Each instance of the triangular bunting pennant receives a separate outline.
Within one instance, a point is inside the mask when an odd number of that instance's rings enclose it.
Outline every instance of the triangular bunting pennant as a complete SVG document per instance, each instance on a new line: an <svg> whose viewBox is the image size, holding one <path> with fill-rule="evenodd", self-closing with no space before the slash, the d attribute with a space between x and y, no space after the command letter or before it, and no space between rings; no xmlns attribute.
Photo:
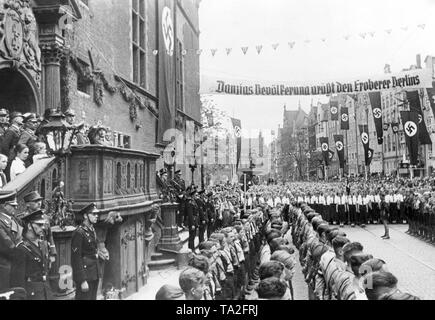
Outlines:
<svg viewBox="0 0 435 320"><path fill-rule="evenodd" d="M241 48L244 54L246 55L247 52L249 47L243 47Z"/></svg>
<svg viewBox="0 0 435 320"><path fill-rule="evenodd" d="M272 44L272 48L276 51L279 45L279 43L275 43L277 44Z"/></svg>
<svg viewBox="0 0 435 320"><path fill-rule="evenodd" d="M311 42L311 40L306 39L308 40L303 41L307 44Z"/></svg>
<svg viewBox="0 0 435 320"><path fill-rule="evenodd" d="M374 37L375 33L376 32L369 32L370 36L373 37Z"/></svg>
<svg viewBox="0 0 435 320"><path fill-rule="evenodd" d="M359 36L364 39L365 39L365 38L367 34L365 33L360 33Z"/></svg>
<svg viewBox="0 0 435 320"><path fill-rule="evenodd" d="M256 48L257 53L260 54L262 50L263 46L261 45L257 45Z"/></svg>
<svg viewBox="0 0 435 320"><path fill-rule="evenodd" d="M218 49L211 49L212 56L214 57Z"/></svg>
<svg viewBox="0 0 435 320"><path fill-rule="evenodd" d="M226 48L226 54L229 55L231 53L232 49L233 48Z"/></svg>
<svg viewBox="0 0 435 320"><path fill-rule="evenodd" d="M293 48L295 44L295 42L289 42L290 49L294 49Z"/></svg>
<svg viewBox="0 0 435 320"><path fill-rule="evenodd" d="M408 28L406 25L405 27L401 27L401 28L403 31L407 31L408 29Z"/></svg>
<svg viewBox="0 0 435 320"><path fill-rule="evenodd" d="M425 24L422 24L418 25L419 28L424 29L425 28Z"/></svg>
<svg viewBox="0 0 435 320"><path fill-rule="evenodd" d="M388 34L391 34L392 30L390 29L388 29L384 31Z"/></svg>
<svg viewBox="0 0 435 320"><path fill-rule="evenodd" d="M345 38L343 39L348 40L350 37L350 35L347 35L343 37Z"/></svg>
<svg viewBox="0 0 435 320"><path fill-rule="evenodd" d="M322 38L322 40L321 38L322 42L326 42L326 38Z"/></svg>

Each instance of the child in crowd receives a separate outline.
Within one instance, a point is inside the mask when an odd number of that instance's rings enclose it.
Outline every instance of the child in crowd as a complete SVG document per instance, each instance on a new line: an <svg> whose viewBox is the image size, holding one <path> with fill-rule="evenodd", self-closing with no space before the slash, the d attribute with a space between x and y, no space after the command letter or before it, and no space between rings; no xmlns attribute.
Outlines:
<svg viewBox="0 0 435 320"><path fill-rule="evenodd" d="M25 172L26 168L25 163L29 155L29 149L26 145L22 144L18 144L15 148L16 154L16 158L12 162L10 170L10 177L11 181L14 181L18 176L19 175Z"/></svg>

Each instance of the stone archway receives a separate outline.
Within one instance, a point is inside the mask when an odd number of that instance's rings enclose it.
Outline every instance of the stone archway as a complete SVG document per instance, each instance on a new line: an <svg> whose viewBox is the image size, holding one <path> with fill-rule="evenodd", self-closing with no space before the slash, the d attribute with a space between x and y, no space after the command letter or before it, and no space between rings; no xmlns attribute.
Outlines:
<svg viewBox="0 0 435 320"><path fill-rule="evenodd" d="M38 88L32 77L24 70L10 68L7 63L6 65L0 63L0 108L4 108L12 112L17 111L23 113L31 112L40 114L42 112L40 104L40 93Z"/></svg>

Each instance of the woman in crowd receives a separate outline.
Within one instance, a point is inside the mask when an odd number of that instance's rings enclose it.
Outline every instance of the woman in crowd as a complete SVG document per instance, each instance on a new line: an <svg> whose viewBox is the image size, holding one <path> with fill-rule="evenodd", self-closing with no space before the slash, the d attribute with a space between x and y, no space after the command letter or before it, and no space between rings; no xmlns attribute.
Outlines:
<svg viewBox="0 0 435 320"><path fill-rule="evenodd" d="M12 162L10 169L10 175L11 181L16 180L17 176L25 172L26 168L25 163L29 155L29 149L26 145L22 144L19 144L15 146L16 157Z"/></svg>

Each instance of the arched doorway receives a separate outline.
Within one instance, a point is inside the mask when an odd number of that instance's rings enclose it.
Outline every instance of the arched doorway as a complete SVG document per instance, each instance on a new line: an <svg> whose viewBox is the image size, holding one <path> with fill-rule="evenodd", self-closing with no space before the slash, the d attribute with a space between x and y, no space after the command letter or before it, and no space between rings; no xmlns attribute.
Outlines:
<svg viewBox="0 0 435 320"><path fill-rule="evenodd" d="M2 66L0 63L0 108L4 108L12 112L17 111L23 113L31 112L36 113L41 113L40 102L40 94L36 84L31 76L27 72L26 70L16 69L10 68L7 64Z"/></svg>

